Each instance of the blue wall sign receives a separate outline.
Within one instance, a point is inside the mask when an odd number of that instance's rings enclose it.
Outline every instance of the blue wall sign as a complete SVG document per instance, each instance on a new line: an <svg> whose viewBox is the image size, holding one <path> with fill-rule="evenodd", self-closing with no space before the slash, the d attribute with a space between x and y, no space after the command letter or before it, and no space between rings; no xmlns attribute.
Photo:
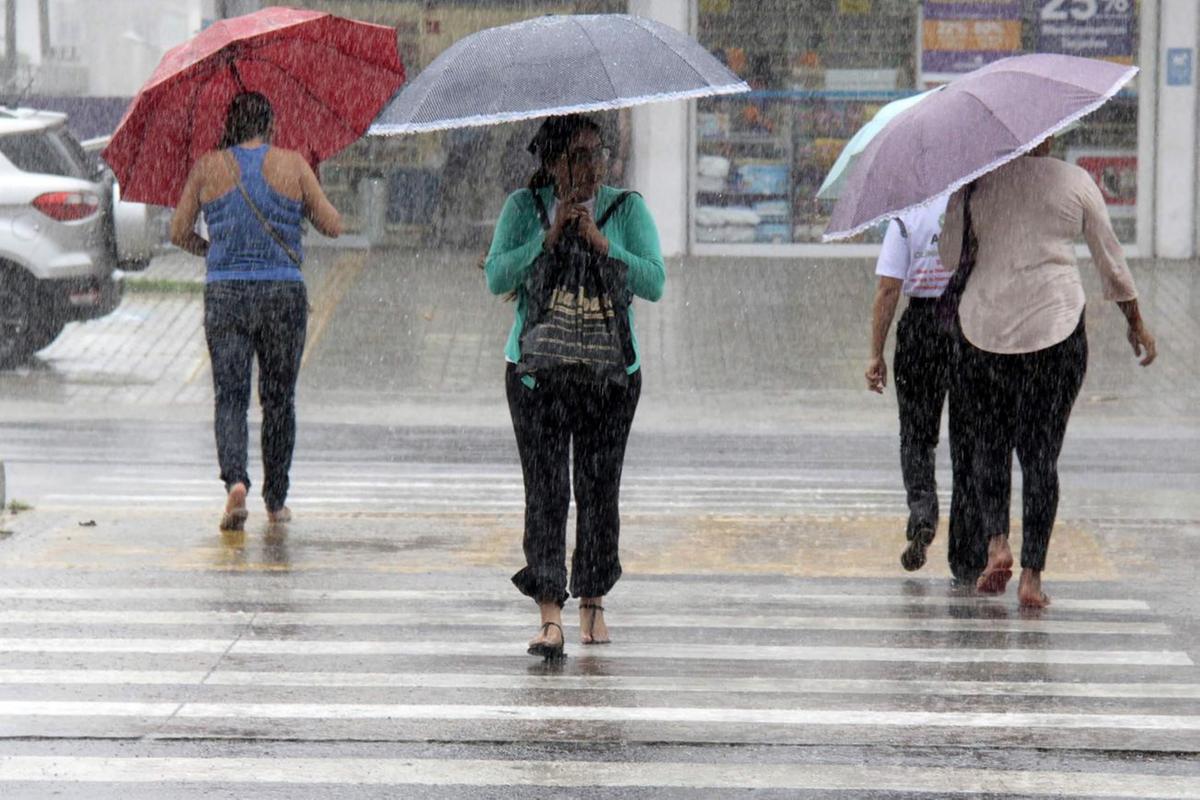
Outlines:
<svg viewBox="0 0 1200 800"><path fill-rule="evenodd" d="M1167 86L1191 86L1193 78L1193 48L1168 48L1166 58Z"/></svg>

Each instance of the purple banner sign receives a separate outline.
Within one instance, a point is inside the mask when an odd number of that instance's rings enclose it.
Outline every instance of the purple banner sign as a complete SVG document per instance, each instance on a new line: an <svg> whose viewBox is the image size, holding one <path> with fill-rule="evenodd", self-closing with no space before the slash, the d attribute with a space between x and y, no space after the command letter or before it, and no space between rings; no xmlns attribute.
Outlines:
<svg viewBox="0 0 1200 800"><path fill-rule="evenodd" d="M1040 0L1038 12L1038 51L1051 52L1131 63L1134 52L1134 27L1135 3L1131 0Z"/></svg>
<svg viewBox="0 0 1200 800"><path fill-rule="evenodd" d="M933 19L956 20L1021 20L1022 0L924 0L924 18L928 20Z"/></svg>
<svg viewBox="0 0 1200 800"><path fill-rule="evenodd" d="M948 80L958 74L973 70L998 59L1016 54L1021 50L1023 0L924 0L922 31L923 41L921 66L924 82L938 82Z"/></svg>

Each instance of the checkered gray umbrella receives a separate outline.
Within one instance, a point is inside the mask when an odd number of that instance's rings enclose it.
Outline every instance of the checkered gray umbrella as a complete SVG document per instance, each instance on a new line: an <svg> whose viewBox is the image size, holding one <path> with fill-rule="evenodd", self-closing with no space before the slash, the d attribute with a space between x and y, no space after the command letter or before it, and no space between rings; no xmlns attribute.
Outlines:
<svg viewBox="0 0 1200 800"><path fill-rule="evenodd" d="M750 91L748 86L691 37L660 23L630 15L609 14L603 15L553 15L480 31L455 42L415 78L380 115L370 129L372 135L392 135L485 125L538 117L628 107L640 104Z"/></svg>

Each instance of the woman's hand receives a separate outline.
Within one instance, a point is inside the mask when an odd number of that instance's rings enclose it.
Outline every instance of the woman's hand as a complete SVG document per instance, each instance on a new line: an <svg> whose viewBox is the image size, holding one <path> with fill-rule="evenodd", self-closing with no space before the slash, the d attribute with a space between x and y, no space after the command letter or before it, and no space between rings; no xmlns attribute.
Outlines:
<svg viewBox="0 0 1200 800"><path fill-rule="evenodd" d="M1125 317L1128 323L1127 338L1131 345L1136 356L1141 358L1140 362L1141 366L1147 366L1156 359L1156 343L1154 337L1148 332L1140 315L1137 298L1125 301L1117 301L1117 305Z"/></svg>
<svg viewBox="0 0 1200 800"><path fill-rule="evenodd" d="M560 202L556 206L555 218L545 236L544 245L544 250L553 250L560 240L567 225L574 219L576 206L570 203Z"/></svg>
<svg viewBox="0 0 1200 800"><path fill-rule="evenodd" d="M1140 366L1148 366L1156 359L1156 340L1146 329L1140 318L1136 323L1130 324L1127 331L1127 338L1131 345L1136 356L1140 357Z"/></svg>
<svg viewBox="0 0 1200 800"><path fill-rule="evenodd" d="M595 221L586 207L581 205L575 205L576 230L590 249L600 255L607 255L609 250L609 243L607 239L597 226Z"/></svg>
<svg viewBox="0 0 1200 800"><path fill-rule="evenodd" d="M887 366L884 357L880 356L874 356L869 360L865 375L867 383L867 388L871 391L882 394L887 384Z"/></svg>

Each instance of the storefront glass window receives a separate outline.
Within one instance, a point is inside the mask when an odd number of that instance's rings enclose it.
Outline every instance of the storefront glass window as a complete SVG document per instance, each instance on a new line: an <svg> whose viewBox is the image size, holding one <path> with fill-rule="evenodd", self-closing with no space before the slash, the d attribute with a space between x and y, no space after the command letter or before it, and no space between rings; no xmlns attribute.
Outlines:
<svg viewBox="0 0 1200 800"><path fill-rule="evenodd" d="M697 38L754 87L752 94L697 102L693 234L695 244L752 245L819 242L833 202L815 200L816 191L848 138L886 102L916 93L996 59L1025 52L1061 52L1136 64L1140 5L1133 0L923 0L699 0ZM1115 99L1058 140L1056 155L1091 171L1104 193L1119 237L1128 243L1136 239L1138 93L1133 83ZM869 232L860 241L878 241L882 232Z"/></svg>
<svg viewBox="0 0 1200 800"><path fill-rule="evenodd" d="M370 205L364 196L371 183L383 182L387 243L411 247L442 246L480 252L486 248L506 194L526 184L537 163L525 149L541 121L530 121L433 133L388 137L365 136L321 166L321 180L334 205L343 211L348 230L362 233L365 224L359 211ZM547 14L627 12L626 0L577 0L565 3L549 0L292 0L291 4L396 28L401 57L411 80L454 41L484 28L517 22ZM609 112L597 115L613 153L608 183L621 184L629 151L628 113Z"/></svg>

